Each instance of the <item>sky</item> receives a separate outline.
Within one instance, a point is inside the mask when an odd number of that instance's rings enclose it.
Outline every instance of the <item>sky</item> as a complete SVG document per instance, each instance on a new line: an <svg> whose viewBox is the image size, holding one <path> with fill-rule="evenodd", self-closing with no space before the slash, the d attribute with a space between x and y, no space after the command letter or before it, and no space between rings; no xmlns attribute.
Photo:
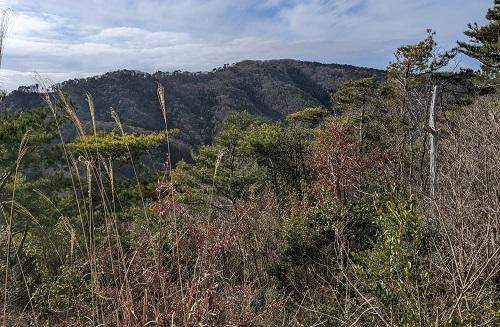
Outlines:
<svg viewBox="0 0 500 327"><path fill-rule="evenodd" d="M30 85L40 78L55 82L100 74L119 69L131 69L149 72L174 70L203 71L247 59L273 59L288 58L326 63L338 63L385 69L395 49L401 45L414 43L425 37L425 29L430 28L437 32L437 42L444 49L455 47L457 39L464 40L463 32L469 22L484 23L485 10L492 6L493 0L134 0L0 0L0 8L11 8L14 13L4 44L4 53L0 75L0 88L12 90L21 85ZM475 66L473 61L459 56L458 65Z"/></svg>

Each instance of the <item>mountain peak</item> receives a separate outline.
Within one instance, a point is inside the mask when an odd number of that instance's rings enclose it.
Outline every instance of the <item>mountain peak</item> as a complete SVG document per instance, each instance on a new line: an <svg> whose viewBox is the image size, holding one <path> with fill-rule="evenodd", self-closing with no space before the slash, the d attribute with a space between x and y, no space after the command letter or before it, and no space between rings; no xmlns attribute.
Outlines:
<svg viewBox="0 0 500 327"><path fill-rule="evenodd" d="M88 78L68 80L60 84L63 92L69 94L76 105L78 114L83 121L90 119L84 94L88 92L93 95L97 119L101 124L108 125L114 123L110 114L111 108L117 112L123 123L133 129L148 130L160 130L164 128L158 107L156 91L158 82L165 87L169 116L169 126L182 129L177 141L185 148L210 142L218 130L223 119L231 112L246 111L251 114L260 116L267 120L281 120L288 114L298 111L306 107L317 106L327 108L331 106L330 92L334 90L344 81L374 75L382 78L386 72L380 70L344 65L299 61L291 59L277 60L247 60L232 64L227 64L207 72L185 72L181 71L148 73L135 70L123 69ZM45 105L42 98L34 92L29 93L23 88L8 95L5 102L10 109L26 109Z"/></svg>

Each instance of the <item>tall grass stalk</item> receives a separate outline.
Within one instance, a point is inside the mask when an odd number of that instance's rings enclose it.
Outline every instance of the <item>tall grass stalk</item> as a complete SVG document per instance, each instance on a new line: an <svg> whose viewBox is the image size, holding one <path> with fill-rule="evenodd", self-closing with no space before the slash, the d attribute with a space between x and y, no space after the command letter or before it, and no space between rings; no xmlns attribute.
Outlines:
<svg viewBox="0 0 500 327"><path fill-rule="evenodd" d="M9 294L10 258L11 254L12 238L12 225L14 212L14 208L15 198L16 192L17 180L19 176L19 171L21 163L25 155L27 150L28 138L28 131L26 131L23 136L19 146L18 151L13 179L13 183L11 199L10 213L8 218L7 227L7 246L5 270L5 279L4 283L5 287L4 291L3 316L3 321L2 326L7 327L7 309Z"/></svg>
<svg viewBox="0 0 500 327"><path fill-rule="evenodd" d="M175 251L174 256L176 257L177 265L177 269L179 281L180 290L182 299L184 299L184 289L182 273L182 269L180 261L179 244L180 239L179 236L179 231L177 209L175 204L176 202L176 197L173 178L172 169L171 151L170 144L170 137L168 127L168 120L166 103L165 90L162 84L158 83L157 93L161 111L163 116L164 122L164 126L166 135L167 149L167 162L168 166L166 172L164 172L169 174L171 198L173 203L173 213L175 241L175 245L174 247ZM161 263L160 251L158 251L158 269ZM162 234L164 227L163 225L160 229L160 237L160 243L162 239Z"/></svg>

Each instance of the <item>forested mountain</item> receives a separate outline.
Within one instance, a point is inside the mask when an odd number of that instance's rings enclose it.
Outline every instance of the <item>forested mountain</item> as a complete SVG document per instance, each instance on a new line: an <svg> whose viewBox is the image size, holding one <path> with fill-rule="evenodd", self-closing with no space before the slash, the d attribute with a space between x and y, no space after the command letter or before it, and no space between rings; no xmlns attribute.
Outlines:
<svg viewBox="0 0 500 327"><path fill-rule="evenodd" d="M340 84L348 80L374 75L381 79L385 73L380 70L343 65L287 60L255 61L248 60L231 65L225 65L210 72L158 72L151 74L136 71L122 70L84 79L69 80L61 84L62 91L70 96L76 105L78 117L87 123L90 118L85 95L86 91L93 96L96 109L96 118L100 127L115 126L111 114L111 108L117 112L123 124L132 130L139 131L161 130L164 128L156 92L158 83L162 84L165 88L169 121L169 126L181 129L175 147L186 151L193 146L210 143L228 113L245 111L268 120L280 120L289 114L310 106L331 107L331 99L330 92L335 90ZM37 87L21 87L6 98L5 105L10 109L25 109L45 106L44 100L37 92Z"/></svg>
<svg viewBox="0 0 500 327"><path fill-rule="evenodd" d="M1 327L47 326L66 327L107 326L299 326L500 326L500 56L500 0L486 13L487 25L470 24L465 33L469 40L448 51L440 48L431 29L420 42L398 46L386 71L288 60L242 62L203 73L147 73L122 70L97 77L68 81L53 89L45 104L38 86L23 87L0 100L0 289ZM448 70L459 52L481 62L481 70Z"/></svg>

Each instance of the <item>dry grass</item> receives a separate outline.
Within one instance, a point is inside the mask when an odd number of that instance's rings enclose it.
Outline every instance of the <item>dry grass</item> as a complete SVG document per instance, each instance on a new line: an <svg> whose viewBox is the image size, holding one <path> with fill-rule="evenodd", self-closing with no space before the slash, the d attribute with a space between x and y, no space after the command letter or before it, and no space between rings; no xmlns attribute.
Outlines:
<svg viewBox="0 0 500 327"><path fill-rule="evenodd" d="M72 292L63 302L63 310L55 304L43 313L29 301L23 311L10 304L9 295L13 287L27 286L18 261L16 266L7 254L3 307L4 326L28 325L71 326L301 326L309 325L367 326L392 325L391 312L387 312L374 295L366 291L366 285L350 267L349 220L337 222L331 245L334 251L326 252L304 263L290 263L291 269L281 277L275 270L284 260L286 216L270 194L265 193L223 211L214 211L209 205L206 211L195 210L176 201L170 161L159 181L159 189L167 189L169 196L162 196L147 209L141 192L141 212L132 221L122 221L118 215L121 204L116 187L112 161L97 154L87 154L75 159L66 149L61 135L68 175L72 182L72 195L78 214L78 224L66 226L68 242L60 245L67 253L65 277L74 282ZM428 288L432 288L436 310L425 319L436 325L455 323L492 325L498 322L498 293L500 252L499 247L500 123L498 98L482 99L443 126L440 146L438 185L435 202L421 202L421 208L437 213L436 236L431 242L424 259L429 270ZM381 155L366 163L358 161L356 144L346 140L341 148L333 149L324 143L327 159L317 156L316 178L323 176L326 187L341 206L358 195L358 185L363 181L360 175L365 166L383 168ZM81 136L87 132L68 101L61 99L67 113ZM163 87L158 86L159 107L167 123L167 110ZM92 98L87 96L92 119L92 132L96 135L95 113ZM12 253L11 231L0 234L8 246L7 253ZM140 182L132 155L129 150L129 163L133 168L138 189ZM333 142L340 142L342 131L330 131ZM124 134L120 118L113 112L118 129ZM57 109L48 96L47 103L55 114ZM332 165L334 158L342 164ZM218 174L216 162L213 178Z"/></svg>

